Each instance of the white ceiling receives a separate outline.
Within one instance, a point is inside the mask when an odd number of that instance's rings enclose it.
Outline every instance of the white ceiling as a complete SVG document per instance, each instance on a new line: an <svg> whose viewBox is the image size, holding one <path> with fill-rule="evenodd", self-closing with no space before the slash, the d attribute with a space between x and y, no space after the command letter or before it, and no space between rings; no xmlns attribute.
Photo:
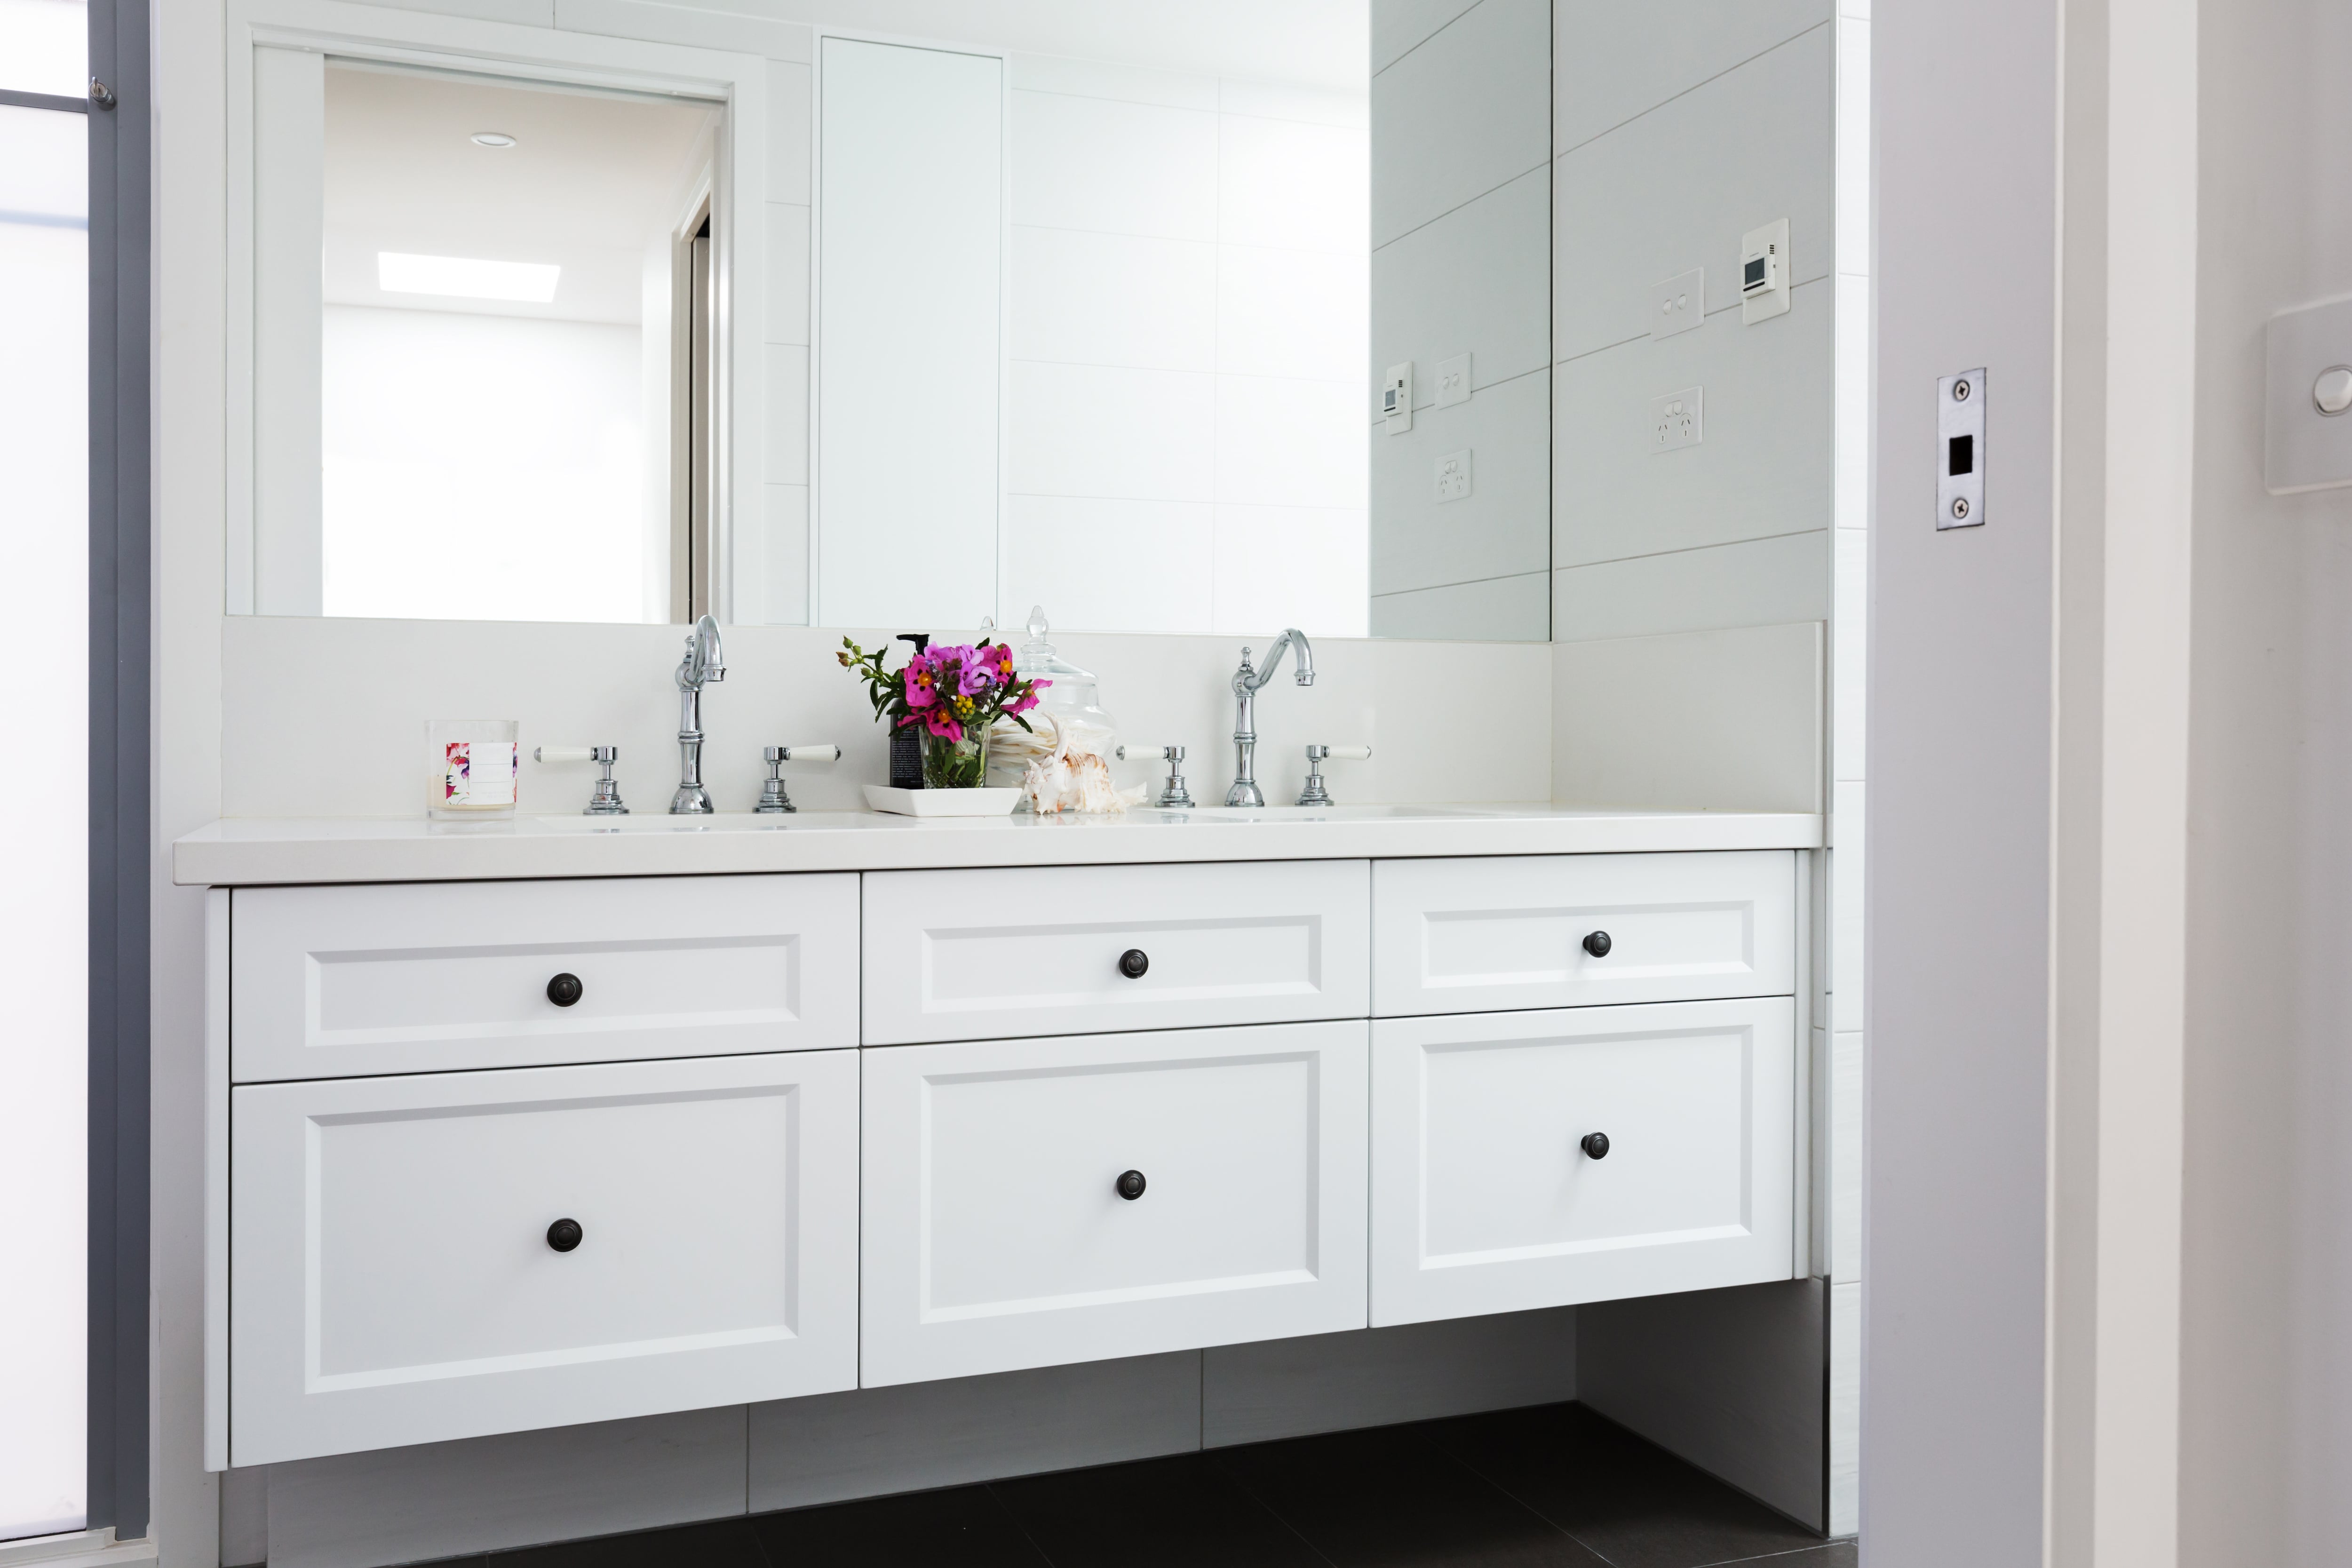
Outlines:
<svg viewBox="0 0 2352 1568"><path fill-rule="evenodd" d="M707 5L810 24L900 35L920 40L955 42L1303 86L1361 96L1368 90L1370 66L1370 0L702 0Z"/></svg>
<svg viewBox="0 0 2352 1568"><path fill-rule="evenodd" d="M717 110L695 104L486 83L467 79L347 67L339 62L325 74L324 299L330 302L637 324L641 315L646 247L682 217ZM383 293L376 286L376 254L385 251L560 265L554 302L546 305ZM469 140L482 130L512 134L516 146L494 151Z"/></svg>

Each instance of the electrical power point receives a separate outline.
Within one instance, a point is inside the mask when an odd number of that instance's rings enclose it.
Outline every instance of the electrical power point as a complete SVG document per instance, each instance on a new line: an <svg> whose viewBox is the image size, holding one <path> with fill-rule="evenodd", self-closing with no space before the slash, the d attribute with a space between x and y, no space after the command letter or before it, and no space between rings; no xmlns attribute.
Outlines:
<svg viewBox="0 0 2352 1568"><path fill-rule="evenodd" d="M1466 499L1470 495L1472 484L1471 469L1472 453L1468 448L1442 455L1434 460L1434 500L1441 503Z"/></svg>
<svg viewBox="0 0 2352 1568"><path fill-rule="evenodd" d="M1703 387L1694 386L1651 399L1653 438L1651 448L1654 454L1696 446L1703 440Z"/></svg>
<svg viewBox="0 0 2352 1568"><path fill-rule="evenodd" d="M1465 353L1438 362L1436 368L1437 381L1435 405L1443 407L1467 402L1471 395L1471 376L1470 355Z"/></svg>

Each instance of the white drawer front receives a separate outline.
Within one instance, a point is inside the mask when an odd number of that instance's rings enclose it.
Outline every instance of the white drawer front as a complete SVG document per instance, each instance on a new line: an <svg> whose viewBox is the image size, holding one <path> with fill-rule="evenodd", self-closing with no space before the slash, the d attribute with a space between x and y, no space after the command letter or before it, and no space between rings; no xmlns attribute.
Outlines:
<svg viewBox="0 0 2352 1568"><path fill-rule="evenodd" d="M236 890L232 906L232 1076L239 1082L846 1047L856 1043L857 878L848 874L273 888ZM559 1006L548 988L562 973L581 982L577 1001Z"/></svg>
<svg viewBox="0 0 2352 1568"><path fill-rule="evenodd" d="M244 1087L232 1091L230 1448L236 1466L852 1388L856 1373L857 1056L841 1051ZM583 1233L568 1252L553 1248L550 1226L569 1218Z"/></svg>
<svg viewBox="0 0 2352 1568"><path fill-rule="evenodd" d="M1374 873L1375 1015L1383 1016L1794 994L1795 979L1794 858L1788 850L1378 861ZM1585 944L1605 931L1606 952L1596 955Z"/></svg>
<svg viewBox="0 0 2352 1568"><path fill-rule="evenodd" d="M1365 1323L1365 1023L1349 1022L871 1049L865 1057L863 1384L879 1385L1354 1328ZM1140 1196L1123 1198L1117 1184L1130 1170L1144 1177Z"/></svg>
<svg viewBox="0 0 2352 1568"><path fill-rule="evenodd" d="M1792 1277L1795 1089L1792 1001L1764 999L1376 1021L1373 1026L1371 1322L1382 1325L1787 1279ZM1600 1159L1581 1146L1593 1132L1609 1140Z"/></svg>
<svg viewBox="0 0 2352 1568"><path fill-rule="evenodd" d="M868 874L865 885L864 1038L868 1045L1364 1016L1368 1010L1369 875L1366 861L1328 861L956 870ZM1123 974L1119 962L1129 951L1141 952L1148 966L1139 977Z"/></svg>

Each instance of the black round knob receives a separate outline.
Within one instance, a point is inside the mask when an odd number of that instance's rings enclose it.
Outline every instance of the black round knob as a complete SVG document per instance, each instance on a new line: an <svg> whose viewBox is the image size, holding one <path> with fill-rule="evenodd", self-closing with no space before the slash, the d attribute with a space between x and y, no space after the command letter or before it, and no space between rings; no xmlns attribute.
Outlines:
<svg viewBox="0 0 2352 1568"><path fill-rule="evenodd" d="M1604 931L1595 931L1589 933L1582 941L1582 947L1591 955L1596 958L1606 957L1612 950L1613 944L1611 936Z"/></svg>
<svg viewBox="0 0 2352 1568"><path fill-rule="evenodd" d="M546 1240L551 1248L560 1253L567 1253L577 1247L583 1238L584 1233L579 1223L572 1218L561 1218L551 1224L546 1232Z"/></svg>
<svg viewBox="0 0 2352 1568"><path fill-rule="evenodd" d="M1603 1159L1609 1153L1611 1146L1610 1139L1604 1132L1596 1131L1586 1134L1580 1141L1580 1146L1587 1156L1594 1160Z"/></svg>
<svg viewBox="0 0 2352 1568"><path fill-rule="evenodd" d="M1115 1184L1116 1190L1122 1198L1130 1201L1139 1198L1146 1189L1146 1179L1140 1172L1131 1169L1123 1173L1118 1177Z"/></svg>
<svg viewBox="0 0 2352 1568"><path fill-rule="evenodd" d="M547 998L554 1005L561 1007L571 1007L581 999L584 992L583 982L575 975L569 973L560 973L550 980L546 988Z"/></svg>
<svg viewBox="0 0 2352 1568"><path fill-rule="evenodd" d="M1148 954L1139 949L1130 949L1123 952L1118 961L1118 969L1123 975L1130 979L1141 978L1147 972L1149 967Z"/></svg>

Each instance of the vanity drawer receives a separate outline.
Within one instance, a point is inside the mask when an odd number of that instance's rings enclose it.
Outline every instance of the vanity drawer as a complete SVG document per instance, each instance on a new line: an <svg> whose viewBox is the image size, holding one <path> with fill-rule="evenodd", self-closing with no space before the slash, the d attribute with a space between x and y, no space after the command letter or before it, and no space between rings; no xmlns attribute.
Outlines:
<svg viewBox="0 0 2352 1568"><path fill-rule="evenodd" d="M1383 860L1374 868L1374 1015L1384 1016L1794 994L1795 983L1795 859L1788 850Z"/></svg>
<svg viewBox="0 0 2352 1568"><path fill-rule="evenodd" d="M828 874L267 888L235 891L231 917L231 1072L237 1082L847 1047L856 1043L856 876ZM577 1000L559 1006L550 986L562 973L580 981Z"/></svg>
<svg viewBox="0 0 2352 1568"><path fill-rule="evenodd" d="M1366 1024L1349 1022L866 1049L861 1383L872 1386L1356 1328L1365 1324ZM1144 1178L1139 1196L1123 1197L1118 1183L1129 1171Z"/></svg>
<svg viewBox="0 0 2352 1568"><path fill-rule="evenodd" d="M1794 1001L1776 998L1376 1021L1372 1026L1371 1323L1384 1325L1789 1279L1793 1273ZM1581 1145L1594 1132L1609 1140L1599 1159Z"/></svg>
<svg viewBox="0 0 2352 1568"><path fill-rule="evenodd" d="M1366 1016L1369 993L1369 872L1366 861L1301 861L870 873L865 886L864 1039L868 1045L992 1038L1054 1033L1285 1022ZM1121 959L1131 951L1142 954L1147 967L1137 977L1122 973Z"/></svg>
<svg viewBox="0 0 2352 1568"><path fill-rule="evenodd" d="M831 1391L856 1385L857 1061L848 1050L238 1087L231 1092L230 1460L237 1466ZM558 1252L551 1227L567 1218L581 1227L576 1246Z"/></svg>

